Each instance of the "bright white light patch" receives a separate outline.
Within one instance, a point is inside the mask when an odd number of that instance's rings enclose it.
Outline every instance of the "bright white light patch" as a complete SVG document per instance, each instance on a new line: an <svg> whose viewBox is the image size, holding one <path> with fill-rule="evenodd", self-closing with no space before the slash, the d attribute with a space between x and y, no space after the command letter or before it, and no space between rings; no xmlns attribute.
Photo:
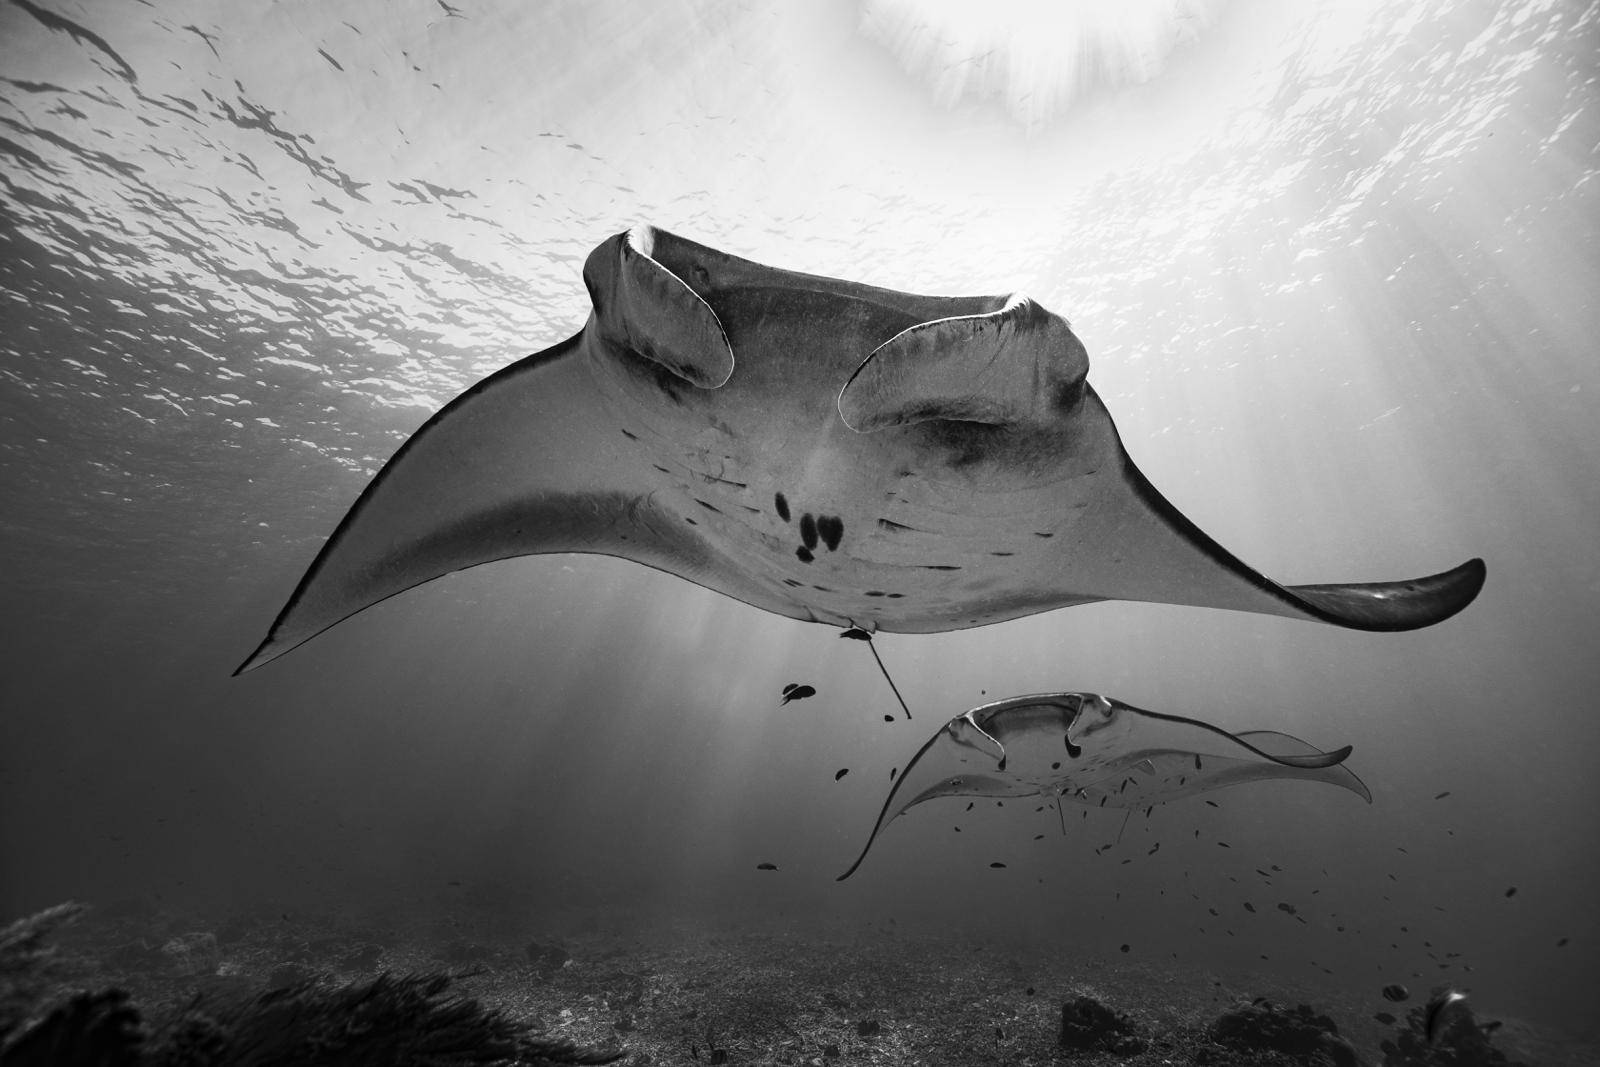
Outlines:
<svg viewBox="0 0 1600 1067"><path fill-rule="evenodd" d="M888 49L907 72L930 86L938 103L951 108L964 101L999 100L1024 126L1035 127L1064 112L1074 100L1097 91L1150 81L1160 73L1175 48L1206 30L1222 0L985 0L861 0L860 33Z"/></svg>

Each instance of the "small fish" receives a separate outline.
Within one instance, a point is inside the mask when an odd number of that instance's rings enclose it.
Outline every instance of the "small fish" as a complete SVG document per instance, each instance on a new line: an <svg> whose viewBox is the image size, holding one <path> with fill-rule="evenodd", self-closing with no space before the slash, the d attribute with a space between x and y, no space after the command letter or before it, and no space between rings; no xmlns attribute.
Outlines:
<svg viewBox="0 0 1600 1067"><path fill-rule="evenodd" d="M786 687L780 705L785 705L791 701L805 699L815 695L816 691L811 685L797 685L792 688Z"/></svg>
<svg viewBox="0 0 1600 1067"><path fill-rule="evenodd" d="M841 632L838 636L841 638L865 641L871 641L871 634L865 630L859 627L851 627Z"/></svg>
<svg viewBox="0 0 1600 1067"><path fill-rule="evenodd" d="M1284 902L1279 902L1276 906L1277 909L1286 913L1292 916L1297 914L1296 908L1292 905Z"/></svg>
<svg viewBox="0 0 1600 1067"><path fill-rule="evenodd" d="M1430 1044L1435 1044L1448 1024L1448 1008L1466 999L1465 994L1452 990L1448 990L1430 1000L1427 1007L1425 1019L1425 1030Z"/></svg>
<svg viewBox="0 0 1600 1067"><path fill-rule="evenodd" d="M975 802L969 802L965 810L970 811L973 809Z"/></svg>
<svg viewBox="0 0 1600 1067"><path fill-rule="evenodd" d="M1045 835L1043 834L1039 834L1034 836L1033 840L1037 841L1043 839Z"/></svg>
<svg viewBox="0 0 1600 1067"><path fill-rule="evenodd" d="M834 777L835 781L839 781L849 773L848 768L841 768L835 773Z"/></svg>
<svg viewBox="0 0 1600 1067"><path fill-rule="evenodd" d="M885 713L884 717L884 721L891 723L895 721L893 716Z"/></svg>
<svg viewBox="0 0 1600 1067"><path fill-rule="evenodd" d="M1160 846L1160 842L1157 842L1148 850L1147 855L1153 855L1159 850Z"/></svg>
<svg viewBox="0 0 1600 1067"><path fill-rule="evenodd" d="M756 869L763 871L778 871L779 869L777 865L769 862L762 862L757 865Z"/></svg>
<svg viewBox="0 0 1600 1067"><path fill-rule="evenodd" d="M1125 954L1130 952L1131 948L1129 944L1125 943L1120 946L1120 951Z"/></svg>
<svg viewBox="0 0 1600 1067"><path fill-rule="evenodd" d="M1243 906L1245 910L1253 914L1257 911L1250 902L1244 902Z"/></svg>
<svg viewBox="0 0 1600 1067"><path fill-rule="evenodd" d="M1034 987L1030 986L1025 989L1025 995L1030 996L1034 996L1036 991Z"/></svg>
<svg viewBox="0 0 1600 1067"><path fill-rule="evenodd" d="M1007 865L1002 862L992 862L988 865L993 869L1004 869Z"/></svg>
<svg viewBox="0 0 1600 1067"><path fill-rule="evenodd" d="M892 782L895 778L899 769L897 767L891 769L889 776L889 780Z"/></svg>
<svg viewBox="0 0 1600 1067"><path fill-rule="evenodd" d="M1390 1013L1380 1011L1373 1015L1375 1020L1386 1025L1393 1025L1396 1021L1396 1017Z"/></svg>
<svg viewBox="0 0 1600 1067"><path fill-rule="evenodd" d="M1435 795L1434 800L1438 800L1446 798L1451 795L1451 791L1446 790Z"/></svg>
<svg viewBox="0 0 1600 1067"><path fill-rule="evenodd" d="M1219 808L1220 806L1216 802L1209 800L1205 800L1204 803L1214 808Z"/></svg>
<svg viewBox="0 0 1600 1067"><path fill-rule="evenodd" d="M1385 986L1382 990L1382 995L1386 1000L1398 1003L1409 999L1410 994L1408 989L1403 985L1397 983Z"/></svg>
<svg viewBox="0 0 1600 1067"><path fill-rule="evenodd" d="M1504 894L1505 898L1511 898L1515 896L1518 890L1516 886L1512 886L1507 888Z"/></svg>

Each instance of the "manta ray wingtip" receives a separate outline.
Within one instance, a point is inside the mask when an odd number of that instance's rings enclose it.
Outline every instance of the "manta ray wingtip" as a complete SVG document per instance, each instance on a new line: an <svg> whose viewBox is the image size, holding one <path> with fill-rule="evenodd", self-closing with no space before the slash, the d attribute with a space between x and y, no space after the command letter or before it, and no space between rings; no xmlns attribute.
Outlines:
<svg viewBox="0 0 1600 1067"><path fill-rule="evenodd" d="M236 677L254 670L286 653L293 646L285 647L269 633L269 636L260 642L255 648L231 673L230 677Z"/></svg>
<svg viewBox="0 0 1600 1067"><path fill-rule="evenodd" d="M237 677L254 669L267 661L262 655L262 648L260 646L249 655L231 672L230 677Z"/></svg>
<svg viewBox="0 0 1600 1067"><path fill-rule="evenodd" d="M1483 559L1474 557L1452 569L1428 576L1403 581L1353 584L1303 585L1284 587L1310 615L1321 620L1350 628L1378 632L1395 632L1419 629L1445 621L1460 612L1476 599L1486 580L1486 566Z"/></svg>

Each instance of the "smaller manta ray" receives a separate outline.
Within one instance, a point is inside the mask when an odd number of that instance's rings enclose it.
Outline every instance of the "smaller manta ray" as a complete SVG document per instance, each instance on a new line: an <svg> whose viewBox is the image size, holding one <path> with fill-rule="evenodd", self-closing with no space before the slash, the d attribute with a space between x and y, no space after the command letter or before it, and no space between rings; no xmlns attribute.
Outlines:
<svg viewBox="0 0 1600 1067"><path fill-rule="evenodd" d="M1018 797L1036 796L1094 807L1144 808L1243 782L1282 778L1308 779L1342 787L1371 802L1371 794L1357 776L1340 765L1352 747L1323 752L1290 735L1271 731L1233 733L1197 720L1144 710L1094 693L1063 692L1015 697L977 707L949 721L916 753L891 791L862 853L838 881L853 875L885 824L921 802L948 796Z"/></svg>
<svg viewBox="0 0 1600 1067"><path fill-rule="evenodd" d="M780 706L785 705L791 701L805 699L815 695L816 691L813 686L790 683L783 688Z"/></svg>

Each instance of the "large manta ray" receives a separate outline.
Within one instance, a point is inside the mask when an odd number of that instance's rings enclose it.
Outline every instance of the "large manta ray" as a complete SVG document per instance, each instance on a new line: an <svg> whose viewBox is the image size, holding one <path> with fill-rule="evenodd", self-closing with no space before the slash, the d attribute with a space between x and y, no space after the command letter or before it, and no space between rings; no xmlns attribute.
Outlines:
<svg viewBox="0 0 1600 1067"><path fill-rule="evenodd" d="M345 516L242 671L273 659L365 607L449 572L519 555L584 551L632 559L784 616L869 631L934 632L984 625L1064 606L1114 599L1203 606L1310 619L1363 630L1392 631L1427 626L1457 613L1477 595L1485 574L1480 559L1429 577L1400 582L1282 586L1247 566L1184 517L1145 479L1124 450L1107 409L1087 380L1087 351L1065 321L1024 297L929 297L757 265L647 226L606 239L586 260L583 275L594 309L580 333L479 382L436 414L398 450Z"/></svg>

